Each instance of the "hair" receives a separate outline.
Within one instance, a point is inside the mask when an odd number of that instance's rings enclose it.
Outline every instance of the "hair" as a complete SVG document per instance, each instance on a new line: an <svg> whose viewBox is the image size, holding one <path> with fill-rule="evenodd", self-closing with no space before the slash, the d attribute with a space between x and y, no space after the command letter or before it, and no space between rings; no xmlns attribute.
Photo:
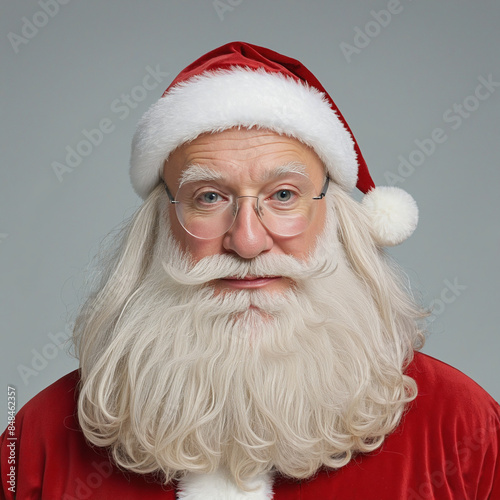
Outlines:
<svg viewBox="0 0 500 500"><path fill-rule="evenodd" d="M398 424L409 402L417 396L416 382L403 372L425 340L420 321L428 314L416 302L404 274L374 242L365 208L334 183L324 201L328 203L326 227L307 263L288 256L260 256L247 262L230 255L214 255L194 263L182 252L170 232L166 196L161 185L157 186L123 230L115 249L102 259L95 287L75 321L74 340L81 370L78 406L79 421L86 438L95 445L108 448L117 465L139 473L157 473L165 483L191 472L212 472L221 467L227 468L240 488L258 473L274 471L293 478L308 478L321 467L342 468L356 453L374 451ZM295 286L283 294L243 291L215 296L208 282L218 276L243 275L251 271L277 276L277 269L294 280Z"/></svg>

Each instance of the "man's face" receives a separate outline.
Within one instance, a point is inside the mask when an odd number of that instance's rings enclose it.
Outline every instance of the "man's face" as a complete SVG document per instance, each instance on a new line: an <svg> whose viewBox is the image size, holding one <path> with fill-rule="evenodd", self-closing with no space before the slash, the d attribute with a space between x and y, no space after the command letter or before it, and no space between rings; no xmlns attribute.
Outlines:
<svg viewBox="0 0 500 500"><path fill-rule="evenodd" d="M314 151L297 140L267 130L245 129L232 129L215 134L205 134L175 150L164 164L164 179L175 198L182 173L194 165L222 175L224 186L239 196L257 196L278 167L289 165L303 165L305 174L314 185L314 196L319 196L325 181L325 170L321 161ZM170 222L173 235L183 250L188 252L195 263L205 257L217 254L231 254L245 260L252 259L262 254L287 254L303 260L313 251L317 239L324 227L326 215L326 200L317 200L313 218L304 232L292 237L278 236L264 226L254 210L254 198L243 198L234 224L224 235L210 239L200 239L188 233L180 224L173 205L170 206ZM288 289L292 284L288 278L278 276L263 278L248 276L243 279L218 279L213 283L216 293L226 290L249 289L260 289L268 291L282 291Z"/></svg>

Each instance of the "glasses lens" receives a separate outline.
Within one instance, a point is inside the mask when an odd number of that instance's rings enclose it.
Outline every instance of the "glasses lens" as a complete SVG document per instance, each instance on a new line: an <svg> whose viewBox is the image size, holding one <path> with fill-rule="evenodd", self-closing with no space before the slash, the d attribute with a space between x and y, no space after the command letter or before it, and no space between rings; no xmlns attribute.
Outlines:
<svg viewBox="0 0 500 500"><path fill-rule="evenodd" d="M188 182L181 185L176 196L176 210L178 218L180 222L187 232L196 237L203 239L209 239L219 237L229 230L234 220L233 207L234 207L233 198L229 192L204 181L197 182Z"/></svg>
<svg viewBox="0 0 500 500"><path fill-rule="evenodd" d="M239 210L237 206L246 203L253 203L263 225L272 233L282 236L294 236L303 232L308 226L314 215L317 204L313 199L316 194L314 186L307 176L292 172L268 182L261 190L258 197L245 196L237 197L230 190L215 183L205 181L187 182L181 185L176 196L176 209L178 219L187 232L196 237L203 239L209 239L216 238L226 233L231 227Z"/></svg>
<svg viewBox="0 0 500 500"><path fill-rule="evenodd" d="M313 199L315 195L315 188L309 178L302 174L296 173L288 175L282 179L279 179L267 186L265 191L259 197L259 205L260 217L263 223L272 233L282 236L294 236L300 234L306 230L316 211L317 203Z"/></svg>

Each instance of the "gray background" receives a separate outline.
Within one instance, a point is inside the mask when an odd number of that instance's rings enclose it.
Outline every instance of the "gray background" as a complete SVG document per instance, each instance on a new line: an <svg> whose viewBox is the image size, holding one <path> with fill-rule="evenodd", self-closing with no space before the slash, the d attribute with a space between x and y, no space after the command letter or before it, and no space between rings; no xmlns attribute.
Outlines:
<svg viewBox="0 0 500 500"><path fill-rule="evenodd" d="M77 367L77 362L55 344L66 338L81 299L85 268L103 237L141 204L128 183L129 146L136 122L181 69L205 52L235 39L269 47L300 60L312 70L334 98L354 131L377 184L387 184L389 173L398 174L399 155L407 159L417 147L415 141L431 137L433 130L441 127L446 138L412 172L406 171L395 183L410 192L420 205L420 224L412 239L390 251L406 269L424 304L436 307L425 351L459 368L500 400L498 315L499 291L498 173L500 89L495 87L482 102L471 100L480 77L499 82L500 2L449 0L427 2L414 0L340 1L241 0L171 1L66 0L58 9L49 0L4 2L0 18L3 91L0 140L2 146L0 231L1 331L2 429L6 423L6 384L16 385L18 407L60 376ZM51 165L64 162L68 146L75 149L85 137L82 131L96 128L107 117L112 128L78 165L58 179ZM166 74L155 90L144 91L139 88L149 66ZM458 120L452 106L465 102L474 111ZM375 13L390 8L396 13L384 19ZM343 42L357 49L348 56L341 50ZM124 105L122 94L133 94L137 99ZM42 5L51 13L44 16Z"/></svg>

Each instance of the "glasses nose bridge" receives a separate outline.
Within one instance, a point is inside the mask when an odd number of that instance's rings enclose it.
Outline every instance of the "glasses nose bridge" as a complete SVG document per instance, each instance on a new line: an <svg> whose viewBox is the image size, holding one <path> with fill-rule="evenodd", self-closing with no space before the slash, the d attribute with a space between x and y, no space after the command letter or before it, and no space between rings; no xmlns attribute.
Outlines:
<svg viewBox="0 0 500 500"><path fill-rule="evenodd" d="M235 221L239 212L240 207L240 203L239 202L240 198L253 198L255 199L253 207L254 211L258 218L261 223L263 224L263 222L261 216L261 208L259 204L259 196L251 195L244 195L240 196L236 196L234 199L233 206L233 218L234 216L233 225Z"/></svg>

